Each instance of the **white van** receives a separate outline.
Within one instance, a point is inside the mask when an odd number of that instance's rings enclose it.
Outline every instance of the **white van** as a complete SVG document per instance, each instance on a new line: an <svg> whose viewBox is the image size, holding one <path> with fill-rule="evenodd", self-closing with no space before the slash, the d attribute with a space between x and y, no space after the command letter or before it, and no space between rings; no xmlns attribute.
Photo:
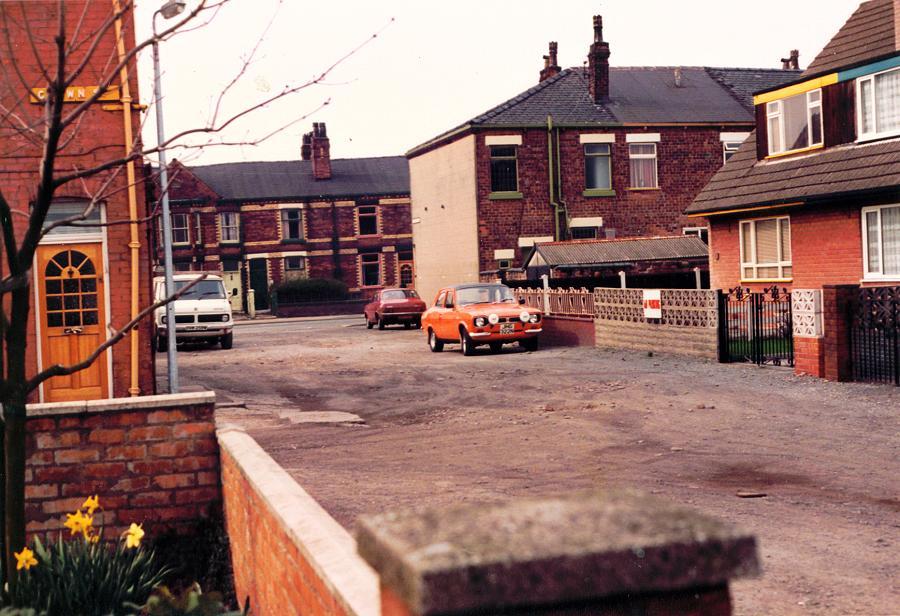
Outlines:
<svg viewBox="0 0 900 616"><path fill-rule="evenodd" d="M210 274L173 302L176 327L177 342L206 340L220 343L223 349L231 349L233 344L233 323L231 305L220 276ZM165 351L168 347L165 306L161 306L154 311L155 337L157 351ZM175 292L197 279L198 275L187 273L173 275ZM164 277L155 277L154 282L154 292L155 302L166 297Z"/></svg>

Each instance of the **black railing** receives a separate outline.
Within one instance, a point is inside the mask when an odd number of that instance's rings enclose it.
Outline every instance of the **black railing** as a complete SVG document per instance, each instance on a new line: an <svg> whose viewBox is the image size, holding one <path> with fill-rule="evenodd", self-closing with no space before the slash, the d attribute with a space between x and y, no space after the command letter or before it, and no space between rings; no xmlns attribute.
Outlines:
<svg viewBox="0 0 900 616"><path fill-rule="evenodd" d="M851 360L854 380L859 381L900 385L900 287L873 287L859 289L856 301L852 304L851 325Z"/></svg>
<svg viewBox="0 0 900 616"><path fill-rule="evenodd" d="M790 293L777 287L768 288L761 292L753 292L742 287L737 287L720 295L720 346L719 359L723 362L750 362L758 365L767 364L794 366L793 334Z"/></svg>

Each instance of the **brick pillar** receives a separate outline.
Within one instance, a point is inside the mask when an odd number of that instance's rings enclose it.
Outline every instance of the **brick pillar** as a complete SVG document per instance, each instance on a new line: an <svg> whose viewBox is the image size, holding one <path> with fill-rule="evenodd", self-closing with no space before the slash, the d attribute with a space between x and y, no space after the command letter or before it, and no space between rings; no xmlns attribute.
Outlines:
<svg viewBox="0 0 900 616"><path fill-rule="evenodd" d="M825 377L822 301L822 291L818 289L795 289L791 293L794 352L794 370L796 375L808 375L821 378Z"/></svg>
<svg viewBox="0 0 900 616"><path fill-rule="evenodd" d="M357 529L358 552L381 577L382 616L412 616L510 613L549 616L602 613L725 616L731 614L729 579L759 575L755 538L689 509L632 491L611 491L550 498L390 513L360 518Z"/></svg>
<svg viewBox="0 0 900 616"><path fill-rule="evenodd" d="M824 375L826 379L837 381L849 381L852 377L852 369L850 353L850 317L852 301L859 289L859 285L824 285L822 290L824 345Z"/></svg>

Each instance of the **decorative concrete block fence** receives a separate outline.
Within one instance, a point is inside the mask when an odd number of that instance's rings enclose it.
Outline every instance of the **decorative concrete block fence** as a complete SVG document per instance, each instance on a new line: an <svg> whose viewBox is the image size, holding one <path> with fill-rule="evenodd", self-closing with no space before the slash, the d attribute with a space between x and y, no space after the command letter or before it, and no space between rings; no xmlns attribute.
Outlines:
<svg viewBox="0 0 900 616"><path fill-rule="evenodd" d="M215 437L214 412L215 395L212 391L91 401L32 404L27 407L26 513L29 533L55 532L63 529L64 514L78 509L88 495L99 494L102 511L100 519L108 536L116 536L132 522L142 523L150 536L166 531L187 532L221 505L218 446Z"/></svg>

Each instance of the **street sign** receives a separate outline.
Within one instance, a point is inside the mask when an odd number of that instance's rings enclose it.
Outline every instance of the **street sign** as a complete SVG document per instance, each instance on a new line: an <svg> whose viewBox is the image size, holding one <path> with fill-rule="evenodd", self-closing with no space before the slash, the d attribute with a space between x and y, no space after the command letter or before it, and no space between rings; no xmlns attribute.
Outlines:
<svg viewBox="0 0 900 616"><path fill-rule="evenodd" d="M86 101L93 96L99 90L99 86L71 86L66 88L64 99L64 103L77 103ZM120 101L119 87L111 85L107 87L106 91L97 99L100 101ZM47 88L32 88L30 99L30 103L42 103L46 100L47 92Z"/></svg>
<svg viewBox="0 0 900 616"><path fill-rule="evenodd" d="M644 317L647 319L662 319L661 300L661 291L657 289L643 289L643 307Z"/></svg>

